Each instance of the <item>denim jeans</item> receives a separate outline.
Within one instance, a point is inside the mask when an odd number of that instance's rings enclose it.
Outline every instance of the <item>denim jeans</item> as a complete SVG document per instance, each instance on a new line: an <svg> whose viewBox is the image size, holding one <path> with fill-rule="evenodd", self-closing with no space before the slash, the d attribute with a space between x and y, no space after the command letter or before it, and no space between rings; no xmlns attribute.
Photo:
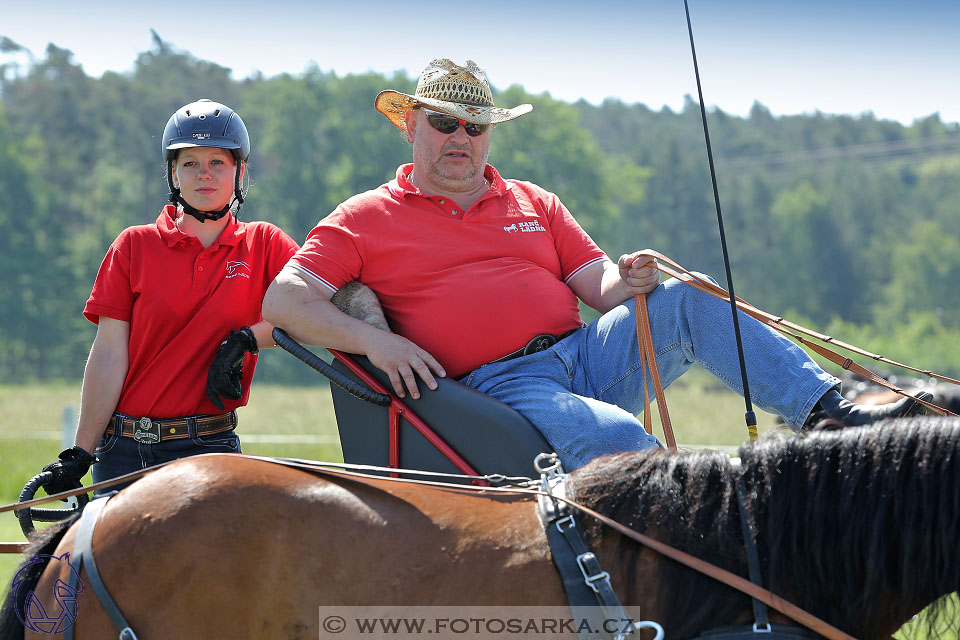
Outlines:
<svg viewBox="0 0 960 640"><path fill-rule="evenodd" d="M203 436L198 436L196 421L188 417L188 437L184 438L166 440L156 443L140 443L130 437L119 436L119 425L115 425L114 433L102 435L95 452L99 461L91 467L92 480L96 483L176 459L207 453L241 453L239 438L233 429L215 434ZM124 483L95 492L96 495L121 489L131 483Z"/></svg>
<svg viewBox="0 0 960 640"><path fill-rule="evenodd" d="M640 370L634 303L631 299L545 351L507 361L483 365L461 380L465 384L497 398L525 416L555 448L566 471L573 470L597 456L660 445L658 439L646 433L636 415L643 411L643 376ZM742 396L742 384L729 304L676 280L668 280L648 295L647 300L659 374L665 387L697 363ZM781 415L787 423L800 427L820 397L841 381L823 371L799 347L769 327L740 312L739 317L752 403L765 411Z"/></svg>

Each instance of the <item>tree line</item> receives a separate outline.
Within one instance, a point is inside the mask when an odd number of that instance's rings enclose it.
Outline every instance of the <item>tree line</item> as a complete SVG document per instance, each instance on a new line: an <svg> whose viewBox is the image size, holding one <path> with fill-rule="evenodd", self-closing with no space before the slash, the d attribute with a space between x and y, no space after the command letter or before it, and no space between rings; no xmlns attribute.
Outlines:
<svg viewBox="0 0 960 640"><path fill-rule="evenodd" d="M175 49L155 35L153 48L139 55L131 72L87 76L68 51L53 45L25 67L2 61L16 43L0 48L0 336L0 382L79 378L96 328L80 315L106 247L125 226L153 222L167 195L159 142L165 121L176 108L204 96L237 108L252 134L251 187L241 218L274 221L298 241L343 199L392 179L398 164L410 161L410 145L372 106L375 94L386 87L413 93L417 79L371 73L339 77L313 66L300 74L232 80L230 70ZM819 114L777 117L757 103L747 117L708 112L720 194L737 293L759 306L896 359L955 374L960 368L960 128L935 114L906 126L866 114L856 117ZM498 104L533 103L533 113L494 129L490 160L504 176L533 181L558 194L579 221L611 256L645 247L656 248L691 269L708 272L724 283L718 228L698 106L690 101L678 112L609 100L600 105L566 103L513 86L495 92ZM278 381L312 378L291 357L265 357L257 378Z"/></svg>

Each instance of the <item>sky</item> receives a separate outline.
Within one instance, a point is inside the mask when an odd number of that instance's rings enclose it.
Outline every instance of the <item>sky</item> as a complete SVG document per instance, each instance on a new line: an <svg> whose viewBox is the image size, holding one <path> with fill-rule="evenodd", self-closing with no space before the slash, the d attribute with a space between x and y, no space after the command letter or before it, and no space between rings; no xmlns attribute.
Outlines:
<svg viewBox="0 0 960 640"><path fill-rule="evenodd" d="M496 89L518 84L530 92L572 102L582 98L597 105L608 97L659 108L682 109L685 96L697 94L683 0L486 0L478 2L275 0L268 2L237 0L219 5L138 0L46 0L39 2L0 1L0 34L27 48L37 58L42 60L48 42L69 50L88 75L131 71L137 55L151 48L150 28L178 49L229 68L237 80L255 74L302 73L310 64L337 74L404 71L413 79L433 58L446 57L460 63L470 58L482 66ZM960 122L960 0L688 0L706 104L734 115L746 115L756 100L778 115L820 112L857 115L866 112L906 124L937 112L945 122ZM0 63L29 64L28 54L0 52Z"/></svg>

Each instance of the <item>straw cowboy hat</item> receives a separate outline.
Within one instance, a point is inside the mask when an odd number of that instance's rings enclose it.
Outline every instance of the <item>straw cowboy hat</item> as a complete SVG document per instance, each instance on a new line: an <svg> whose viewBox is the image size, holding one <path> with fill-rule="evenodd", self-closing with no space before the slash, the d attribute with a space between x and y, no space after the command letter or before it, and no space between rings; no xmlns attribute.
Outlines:
<svg viewBox="0 0 960 640"><path fill-rule="evenodd" d="M476 124L494 124L514 119L531 111L533 107L529 104L523 104L511 109L494 106L492 93L485 73L475 62L468 60L464 66L460 66L447 59L434 59L422 72L414 96L391 90L379 92L375 102L376 109L382 113L399 129L406 131L405 113L415 107L421 106Z"/></svg>

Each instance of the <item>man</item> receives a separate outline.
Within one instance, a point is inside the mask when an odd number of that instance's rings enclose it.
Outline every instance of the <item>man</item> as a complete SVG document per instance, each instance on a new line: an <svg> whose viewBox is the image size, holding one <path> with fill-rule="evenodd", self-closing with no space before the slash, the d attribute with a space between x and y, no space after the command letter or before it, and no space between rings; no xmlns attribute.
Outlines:
<svg viewBox="0 0 960 640"><path fill-rule="evenodd" d="M433 390L436 376L449 375L512 406L536 426L557 451L568 471L598 455L659 445L634 416L642 409L643 395L632 300L636 294L647 294L658 364L665 386L696 362L742 393L729 305L674 280L661 285L651 257L640 250L611 261L585 233L555 195L531 183L503 179L487 161L493 126L530 112L531 104L508 109L495 107L485 73L471 60L463 66L438 58L423 71L414 96L386 90L377 96L375 107L406 135L413 149L413 163L399 167L394 181L349 199L321 221L268 290L264 301L263 318L305 342L365 355L388 375L397 394L419 397L418 376ZM798 428L817 417L832 417L849 426L913 412L916 404L911 398L872 409L850 404L836 392L840 381L821 370L801 349L757 321L740 316L753 401ZM342 314L329 300L340 287L356 279L369 286L380 299L394 334ZM605 314L586 328L582 326L577 299Z"/></svg>

